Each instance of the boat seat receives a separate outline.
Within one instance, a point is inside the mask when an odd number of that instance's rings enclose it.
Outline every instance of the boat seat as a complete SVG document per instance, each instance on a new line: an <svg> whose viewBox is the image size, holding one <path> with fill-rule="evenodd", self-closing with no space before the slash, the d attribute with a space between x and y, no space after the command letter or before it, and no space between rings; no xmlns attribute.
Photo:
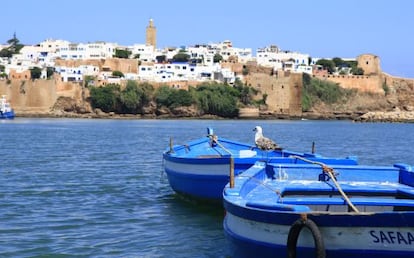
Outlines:
<svg viewBox="0 0 414 258"><path fill-rule="evenodd" d="M386 184L382 185L375 182L360 182L364 184L362 188L360 183L356 185L352 182L340 182L341 189L346 193L351 195L354 193L366 192L376 196L383 195L395 195L402 194L414 199L414 187L409 186L402 184L397 183L393 184ZM312 193L339 193L333 183L329 183L319 181L311 182L301 181L303 182L288 183L286 184L280 183L278 188L276 185L272 185L272 189L276 189L280 192L282 196L287 195L293 195L293 193L308 193L309 195Z"/></svg>
<svg viewBox="0 0 414 258"><path fill-rule="evenodd" d="M379 197L353 197L349 198L353 205L378 206L397 206L414 207L414 199L399 199ZM280 199L280 203L286 204L297 205L347 205L346 201L340 197L309 197L303 196L305 197L284 197Z"/></svg>
<svg viewBox="0 0 414 258"><path fill-rule="evenodd" d="M240 150L239 152L239 156L240 158L244 158L253 157L257 155L257 152L252 150Z"/></svg>
<svg viewBox="0 0 414 258"><path fill-rule="evenodd" d="M402 194L410 197L414 199L414 188L412 187L409 187L400 189L397 190L399 194Z"/></svg>

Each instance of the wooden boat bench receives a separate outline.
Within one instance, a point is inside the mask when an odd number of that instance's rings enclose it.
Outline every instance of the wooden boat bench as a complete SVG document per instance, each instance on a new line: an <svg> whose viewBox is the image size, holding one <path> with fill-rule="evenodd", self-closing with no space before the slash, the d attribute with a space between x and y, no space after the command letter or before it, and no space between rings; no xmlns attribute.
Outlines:
<svg viewBox="0 0 414 258"><path fill-rule="evenodd" d="M377 182L340 182L340 186L354 205L381 206L399 206L414 207L414 188L403 184L393 183L378 184ZM346 201L341 196L339 192L333 184L317 181L319 182L314 182L285 184L284 187L279 189L281 196L279 200L280 203L288 204L309 205L346 205Z"/></svg>

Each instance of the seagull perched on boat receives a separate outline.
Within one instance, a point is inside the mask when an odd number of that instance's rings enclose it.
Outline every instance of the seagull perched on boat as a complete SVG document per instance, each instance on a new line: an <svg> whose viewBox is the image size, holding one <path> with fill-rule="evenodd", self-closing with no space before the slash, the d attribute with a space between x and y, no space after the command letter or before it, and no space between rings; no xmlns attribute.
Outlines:
<svg viewBox="0 0 414 258"><path fill-rule="evenodd" d="M264 150L280 150L283 149L279 146L272 140L268 138L263 136L263 131L261 126L257 126L252 130L255 131L255 143L258 148Z"/></svg>

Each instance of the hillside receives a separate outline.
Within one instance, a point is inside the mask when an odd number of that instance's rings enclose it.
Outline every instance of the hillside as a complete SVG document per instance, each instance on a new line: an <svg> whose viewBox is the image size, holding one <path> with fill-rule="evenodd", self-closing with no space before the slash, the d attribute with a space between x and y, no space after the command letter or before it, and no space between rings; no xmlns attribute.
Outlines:
<svg viewBox="0 0 414 258"><path fill-rule="evenodd" d="M386 93L375 93L359 91L355 94L342 102L333 104L328 104L320 102L313 106L310 112L304 112L302 116L307 118L330 119L351 119L359 121L397 121L410 122L414 121L414 80L409 80L403 79L397 80L387 80L392 83L386 87Z"/></svg>

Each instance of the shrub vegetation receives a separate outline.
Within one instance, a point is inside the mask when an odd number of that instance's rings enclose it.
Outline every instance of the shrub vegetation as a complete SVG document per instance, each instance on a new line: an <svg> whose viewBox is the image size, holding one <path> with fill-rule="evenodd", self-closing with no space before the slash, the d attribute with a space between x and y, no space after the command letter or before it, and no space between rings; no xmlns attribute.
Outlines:
<svg viewBox="0 0 414 258"><path fill-rule="evenodd" d="M345 89L341 87L336 83L328 81L320 80L315 78L311 78L308 74L303 74L303 79L302 102L302 111L309 111L314 104L318 102L323 102L328 104L332 104L337 103L344 100L351 95L355 94L355 90Z"/></svg>

